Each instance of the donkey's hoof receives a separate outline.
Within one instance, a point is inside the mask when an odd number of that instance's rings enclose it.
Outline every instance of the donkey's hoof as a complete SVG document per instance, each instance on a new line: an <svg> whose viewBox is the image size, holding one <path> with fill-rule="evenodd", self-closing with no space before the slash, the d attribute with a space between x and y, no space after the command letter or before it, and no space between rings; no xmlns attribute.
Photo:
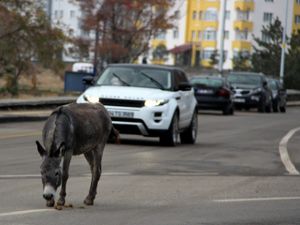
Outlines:
<svg viewBox="0 0 300 225"><path fill-rule="evenodd" d="M84 204L87 205L93 205L94 202L93 199L92 199L88 197L84 200Z"/></svg>
<svg viewBox="0 0 300 225"><path fill-rule="evenodd" d="M57 202L57 205L60 206L64 206L65 204L65 200L60 198Z"/></svg>
<svg viewBox="0 0 300 225"><path fill-rule="evenodd" d="M47 201L46 204L47 207L53 207L55 204L54 198L52 198L52 199Z"/></svg>

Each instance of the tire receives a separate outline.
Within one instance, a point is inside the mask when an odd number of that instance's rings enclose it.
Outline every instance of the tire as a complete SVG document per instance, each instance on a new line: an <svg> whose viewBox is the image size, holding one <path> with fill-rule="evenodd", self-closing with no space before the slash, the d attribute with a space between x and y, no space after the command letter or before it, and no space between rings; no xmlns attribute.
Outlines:
<svg viewBox="0 0 300 225"><path fill-rule="evenodd" d="M228 105L222 110L223 115L233 115L234 113L234 109L232 104Z"/></svg>
<svg viewBox="0 0 300 225"><path fill-rule="evenodd" d="M192 120L189 126L185 131L180 134L181 143L188 144L194 144L196 142L198 130L198 116L196 110L193 115Z"/></svg>
<svg viewBox="0 0 300 225"><path fill-rule="evenodd" d="M264 113L266 110L266 105L265 98L264 98L262 99L261 100L261 101L258 106L257 110L259 111L257 112Z"/></svg>
<svg viewBox="0 0 300 225"><path fill-rule="evenodd" d="M178 119L178 114L176 111L172 119L170 126L168 130L165 134L160 136L160 144L164 145L165 146L176 146L179 142L179 130L178 123L179 117Z"/></svg>
<svg viewBox="0 0 300 225"><path fill-rule="evenodd" d="M266 106L265 111L265 112L270 113L271 113L273 107L272 102L271 100L270 103Z"/></svg>
<svg viewBox="0 0 300 225"><path fill-rule="evenodd" d="M279 108L281 113L285 113L286 111L286 107L284 106L280 107Z"/></svg>
<svg viewBox="0 0 300 225"><path fill-rule="evenodd" d="M276 99L273 103L273 112L277 112L279 111L278 107L279 109L278 105L278 101Z"/></svg>

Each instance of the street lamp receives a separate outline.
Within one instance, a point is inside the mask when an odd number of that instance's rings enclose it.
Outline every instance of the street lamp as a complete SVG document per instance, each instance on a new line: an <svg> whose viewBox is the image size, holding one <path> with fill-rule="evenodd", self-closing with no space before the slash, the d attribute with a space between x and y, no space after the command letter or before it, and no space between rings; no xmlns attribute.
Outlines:
<svg viewBox="0 0 300 225"><path fill-rule="evenodd" d="M285 17L283 30L282 37L281 55L280 72L280 80L283 84L284 78L284 71L285 57L286 41L286 36L287 22L288 12L289 0L286 0Z"/></svg>

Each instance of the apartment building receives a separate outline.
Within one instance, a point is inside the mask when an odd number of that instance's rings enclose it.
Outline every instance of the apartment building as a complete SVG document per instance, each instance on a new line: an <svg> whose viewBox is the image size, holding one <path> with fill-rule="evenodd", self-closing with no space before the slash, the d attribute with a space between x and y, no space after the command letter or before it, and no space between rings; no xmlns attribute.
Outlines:
<svg viewBox="0 0 300 225"><path fill-rule="evenodd" d="M176 15L173 28L154 37L149 44L150 49L146 55L140 56L139 63L146 56L148 63L163 64L174 64L195 66L200 65L207 67L211 67L211 54L220 53L221 46L224 46L224 60L223 69L232 69L232 59L240 53L245 54L250 54L252 50L253 40L253 36L262 38L263 39L268 38L262 32L262 26L266 26L277 17L284 23L286 2L288 1L287 30L288 37L295 30L300 29L300 0L177 0L176 3L170 13ZM47 3L47 10L53 24L61 27L72 36L83 36L93 38L92 35L81 30L80 23L81 12L79 7L75 1L65 0L45 0ZM72 55L64 55L64 61L76 61L79 59ZM222 24L224 17L224 30Z"/></svg>

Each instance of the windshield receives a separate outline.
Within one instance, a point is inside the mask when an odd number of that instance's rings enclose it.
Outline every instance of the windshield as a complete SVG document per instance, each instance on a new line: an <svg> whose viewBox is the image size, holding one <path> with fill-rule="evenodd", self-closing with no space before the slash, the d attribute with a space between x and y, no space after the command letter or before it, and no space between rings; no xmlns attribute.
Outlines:
<svg viewBox="0 0 300 225"><path fill-rule="evenodd" d="M260 86L261 82L261 77L257 75L247 75L231 74L230 76L229 74L227 79L230 84L240 84L247 85Z"/></svg>
<svg viewBox="0 0 300 225"><path fill-rule="evenodd" d="M222 79L214 78L192 78L190 81L191 84L194 85L201 85L211 87L221 87L223 85L223 81Z"/></svg>
<svg viewBox="0 0 300 225"><path fill-rule="evenodd" d="M269 87L273 90L277 90L277 82L274 80L268 80Z"/></svg>
<svg viewBox="0 0 300 225"><path fill-rule="evenodd" d="M144 68L122 67L108 67L102 74L98 80L97 79L96 85L124 86L143 87L148 88L167 89L171 89L171 72L167 70L160 69Z"/></svg>

